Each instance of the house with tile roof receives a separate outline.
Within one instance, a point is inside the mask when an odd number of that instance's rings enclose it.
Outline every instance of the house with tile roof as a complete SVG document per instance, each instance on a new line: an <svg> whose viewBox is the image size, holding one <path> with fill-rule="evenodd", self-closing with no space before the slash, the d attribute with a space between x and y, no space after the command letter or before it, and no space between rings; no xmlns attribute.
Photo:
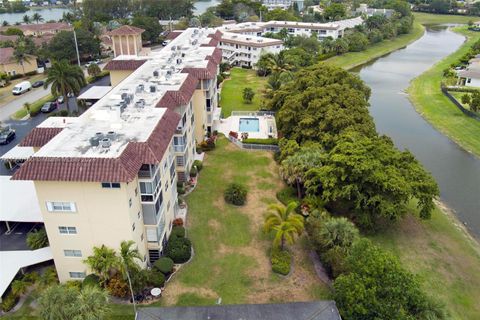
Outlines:
<svg viewBox="0 0 480 320"><path fill-rule="evenodd" d="M14 54L14 48L10 47L5 48L0 48L0 73L6 73L7 75L14 76L20 74L25 74L31 72L37 71L37 60L36 62L37 57L33 55L27 55L23 62L19 62L15 59Z"/></svg>

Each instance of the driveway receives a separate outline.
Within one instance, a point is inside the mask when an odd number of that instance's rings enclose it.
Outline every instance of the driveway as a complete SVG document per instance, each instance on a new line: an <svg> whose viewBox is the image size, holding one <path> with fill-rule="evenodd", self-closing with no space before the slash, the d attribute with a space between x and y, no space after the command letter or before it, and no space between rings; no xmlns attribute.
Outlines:
<svg viewBox="0 0 480 320"><path fill-rule="evenodd" d="M0 145L0 156L6 153L21 141L31 130L37 126L47 118L48 114L41 113L34 117L28 120L14 120L9 119L1 122L4 124L9 125L16 130L16 137L14 141L7 145ZM81 90L81 94L88 89L93 86L106 86L110 85L110 77L107 76L93 83L88 85ZM8 170L0 160L0 175L11 175L12 171ZM75 98L70 98L69 103L71 110L77 110L76 100ZM66 108L65 103L62 103L57 111L62 110ZM0 107L0 109L4 107Z"/></svg>

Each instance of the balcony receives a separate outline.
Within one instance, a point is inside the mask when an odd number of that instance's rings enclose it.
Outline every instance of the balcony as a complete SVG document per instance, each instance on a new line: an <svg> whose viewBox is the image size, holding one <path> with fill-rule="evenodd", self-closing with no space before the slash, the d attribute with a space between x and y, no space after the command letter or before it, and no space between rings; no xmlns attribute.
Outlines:
<svg viewBox="0 0 480 320"><path fill-rule="evenodd" d="M187 145L174 145L173 144L174 152L181 153L185 152L186 146Z"/></svg>

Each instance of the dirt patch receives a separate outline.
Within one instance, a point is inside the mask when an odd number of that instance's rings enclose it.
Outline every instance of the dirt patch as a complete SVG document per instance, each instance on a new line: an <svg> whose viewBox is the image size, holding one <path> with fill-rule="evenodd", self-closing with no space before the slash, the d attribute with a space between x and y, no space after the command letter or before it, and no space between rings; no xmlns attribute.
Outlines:
<svg viewBox="0 0 480 320"><path fill-rule="evenodd" d="M211 289L200 287L202 288L190 287L186 287L178 282L179 281L169 282L162 294L162 298L166 305L174 305L178 302L178 297L186 293L193 293L198 295L202 297L216 299L219 297L217 293Z"/></svg>

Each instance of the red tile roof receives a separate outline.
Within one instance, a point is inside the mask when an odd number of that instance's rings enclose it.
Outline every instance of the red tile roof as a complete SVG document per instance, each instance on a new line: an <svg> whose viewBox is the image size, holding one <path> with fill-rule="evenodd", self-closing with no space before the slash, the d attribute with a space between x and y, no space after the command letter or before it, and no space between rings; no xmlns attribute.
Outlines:
<svg viewBox="0 0 480 320"><path fill-rule="evenodd" d="M119 182L129 182L135 179L142 164L156 164L160 162L170 143L180 119L180 115L173 111L167 109L165 113L146 142L129 142L127 146L118 158L78 158L44 157L33 157L26 161L15 173L11 179L16 180L59 181L73 181L96 182L108 181Z"/></svg>
<svg viewBox="0 0 480 320"><path fill-rule="evenodd" d="M175 108L175 107L188 104L197 86L198 82L198 78L189 73L187 77L179 89L175 91L167 91L163 96L156 106L156 107L171 108Z"/></svg>
<svg viewBox="0 0 480 320"><path fill-rule="evenodd" d="M145 30L134 26L124 25L120 27L109 32L109 35L114 36L129 35L133 35L142 34Z"/></svg>
<svg viewBox="0 0 480 320"><path fill-rule="evenodd" d="M219 42L220 41L214 38L211 38L209 42L206 44L201 44L201 47L217 47L217 46Z"/></svg>
<svg viewBox="0 0 480 320"><path fill-rule="evenodd" d="M18 38L18 36L16 35L6 35L0 34L0 42L7 41L13 41L13 42L17 40Z"/></svg>
<svg viewBox="0 0 480 320"><path fill-rule="evenodd" d="M222 59L222 50L218 48L215 48L213 54L209 56L207 56L207 59L212 60L214 63L219 64L221 63Z"/></svg>
<svg viewBox="0 0 480 320"><path fill-rule="evenodd" d="M217 74L217 67L218 65L211 60L208 60L207 67L205 68L200 68L190 67L182 69L182 73L188 73L200 80L207 79L212 79L216 78Z"/></svg>
<svg viewBox="0 0 480 320"><path fill-rule="evenodd" d="M147 61L145 60L135 60L131 59L133 60L112 60L108 62L104 68L106 70L111 70L109 71L116 70L135 70L145 63Z"/></svg>
<svg viewBox="0 0 480 320"><path fill-rule="evenodd" d="M63 30L69 30L70 32L74 28L66 23L60 22L56 22L54 23L30 24L14 26L8 26L0 27L0 31L5 31L9 28L13 28L11 27L17 28L23 31L23 32L28 31L35 32L40 31L44 32L47 31L51 31L55 33L55 32Z"/></svg>
<svg viewBox="0 0 480 320"><path fill-rule="evenodd" d="M37 147L41 147L48 143L50 140L63 130L62 128L53 128L41 127L37 127L32 129L28 135L20 142L19 146Z"/></svg>
<svg viewBox="0 0 480 320"><path fill-rule="evenodd" d="M14 52L14 48L10 47L6 47L8 48L0 48L0 64L7 64L12 61L11 60Z"/></svg>

